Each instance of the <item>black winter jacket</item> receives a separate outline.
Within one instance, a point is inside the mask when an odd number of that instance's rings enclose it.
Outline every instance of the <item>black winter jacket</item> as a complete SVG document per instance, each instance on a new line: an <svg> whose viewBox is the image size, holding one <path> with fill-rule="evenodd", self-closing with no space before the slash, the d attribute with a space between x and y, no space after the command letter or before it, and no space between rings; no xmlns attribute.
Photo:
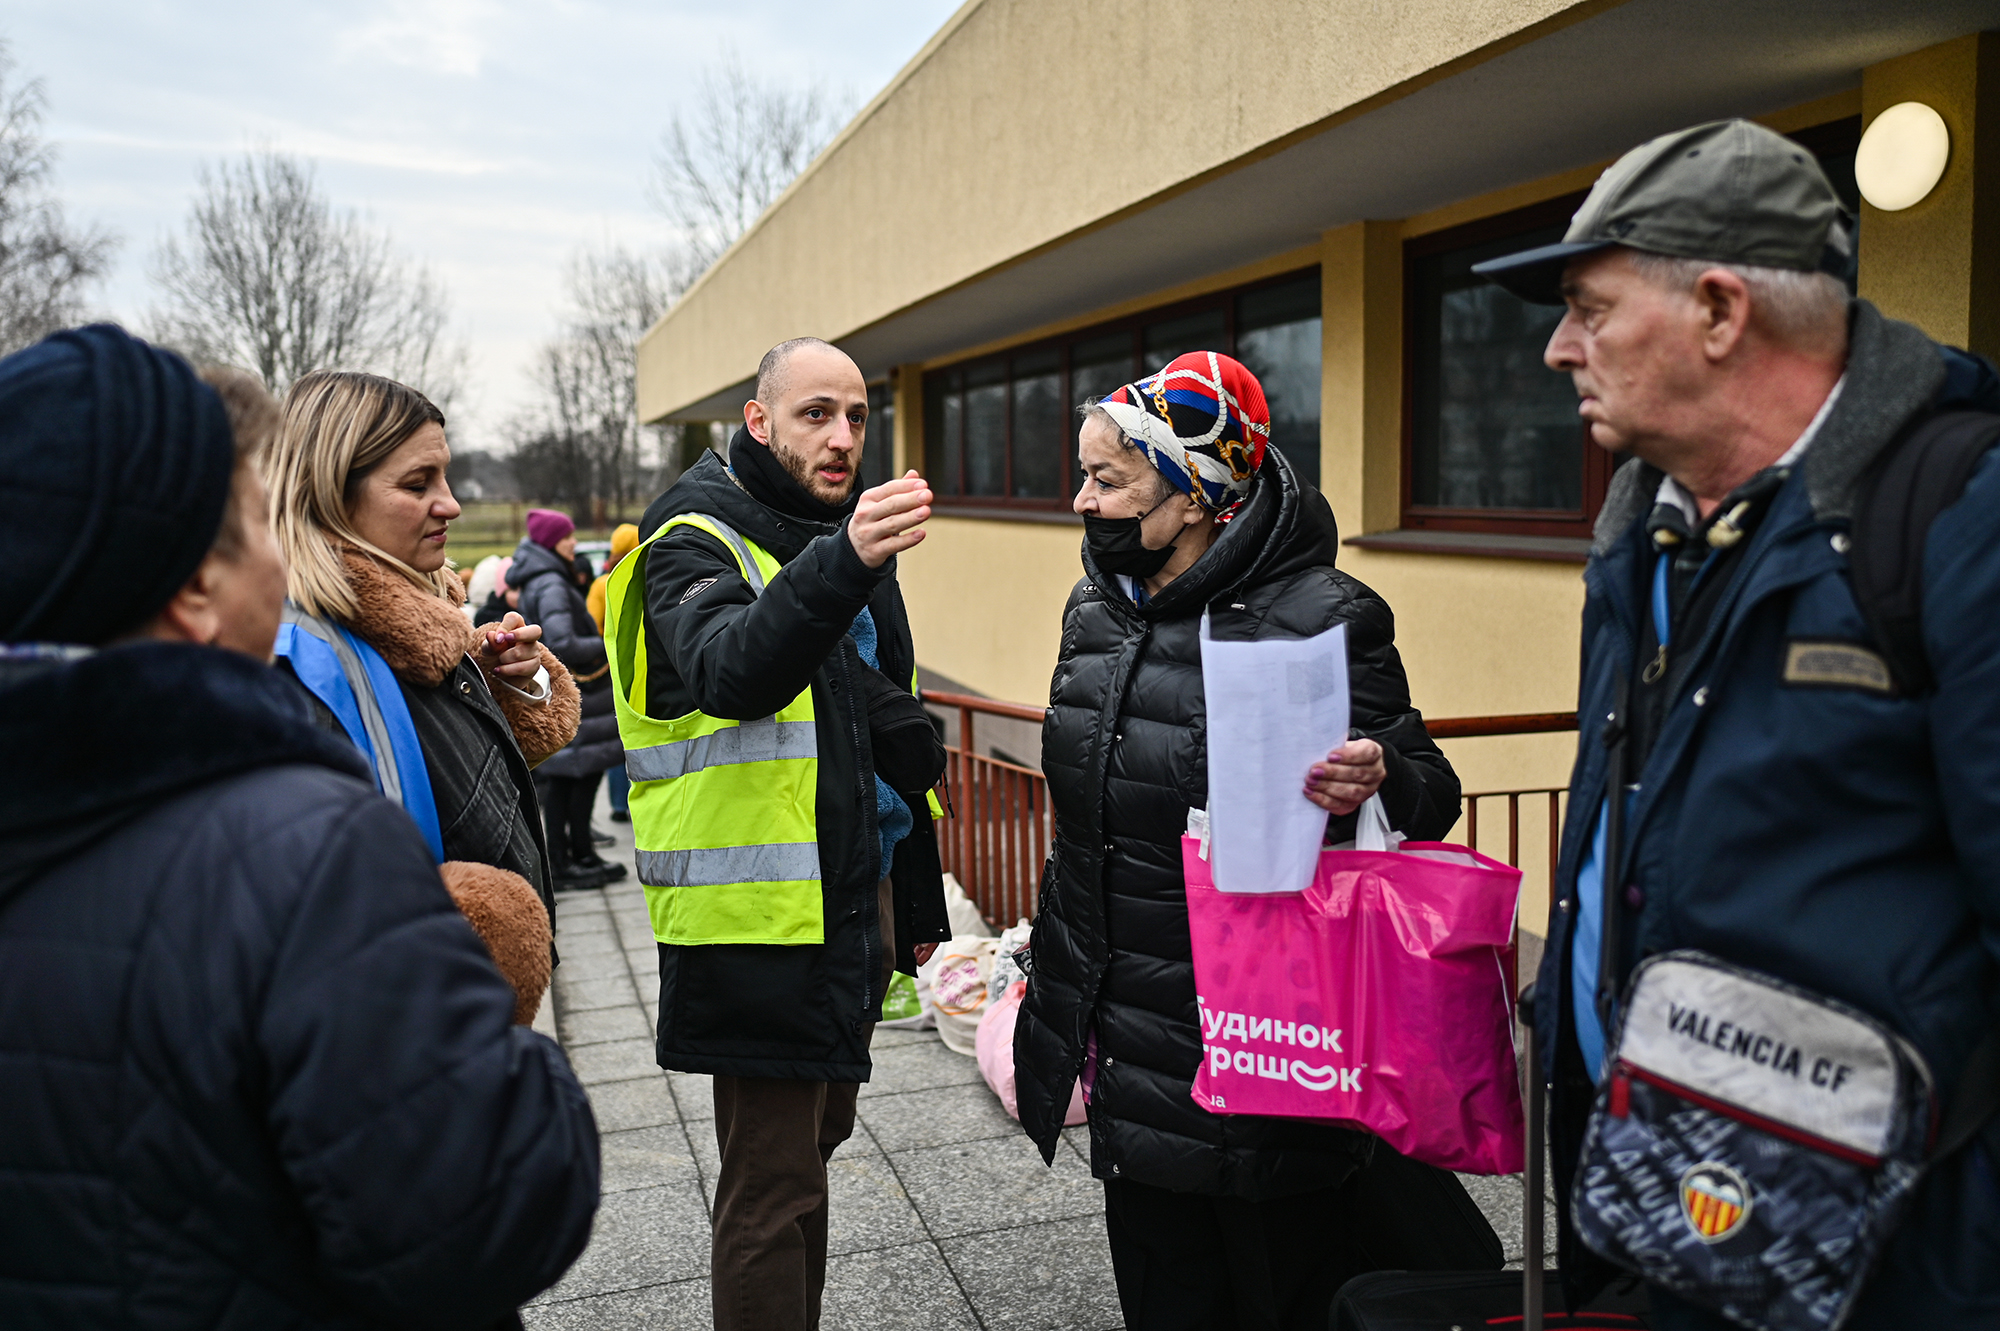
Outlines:
<svg viewBox="0 0 2000 1331"><path fill-rule="evenodd" d="M1093 1174L1183 1191L1260 1199L1337 1185L1370 1154L1373 1138L1364 1133L1279 1119L1209 1114L1190 1095L1201 1052L1180 848L1188 808L1207 806L1207 735L1199 647L1199 617L1209 608L1214 636L1225 639L1304 638L1347 624L1353 728L1383 745L1388 773L1381 795L1393 826L1418 840L1440 838L1458 818L1458 781L1410 702L1388 607L1375 593L1333 567L1338 539L1327 502L1272 449L1238 512L1199 561L1141 608L1084 553L1085 574L1067 604L1042 749L1057 826L1033 937L1034 966L1014 1038L1022 1125L1051 1159L1094 1024L1098 1059L1089 1112ZM1331 839L1351 838L1351 816L1331 821Z"/></svg>
<svg viewBox="0 0 2000 1331"><path fill-rule="evenodd" d="M12 667L0 690L0 841L0 1326L180 1329L515 1326L512 1310L557 1279L586 1243L598 1193L598 1140L589 1107L558 1046L512 1021L514 995L444 890L427 848L406 815L374 792L351 745L306 721L296 686L273 671L223 650L163 643L108 649L69 665Z"/></svg>
<svg viewBox="0 0 2000 1331"><path fill-rule="evenodd" d="M519 612L528 623L542 626L542 641L571 672L581 692L582 718L575 740L538 766L537 772L550 776L591 777L624 760L606 668L607 658L603 639L589 613L585 592L576 586L574 564L526 537L518 544L508 575L508 585L521 588Z"/></svg>
<svg viewBox="0 0 2000 1331"><path fill-rule="evenodd" d="M635 553L645 588L649 715L666 719L695 711L741 721L769 716L810 686L815 711L818 755L817 811L825 938L823 945L662 945L658 1060L664 1068L735 1075L852 1082L869 1080L868 1026L880 1019L879 840L862 662L848 629L864 605L875 619L881 673L907 688L915 668L910 629L891 560L878 570L863 565L842 527L777 513L744 491L717 456L709 452L647 510L640 530L650 534L681 512L714 514L784 564L760 597L754 595L730 550L700 530L684 526ZM896 847L893 866L897 968L914 974L913 946L949 937L935 833L926 803L914 800L914 830Z"/></svg>

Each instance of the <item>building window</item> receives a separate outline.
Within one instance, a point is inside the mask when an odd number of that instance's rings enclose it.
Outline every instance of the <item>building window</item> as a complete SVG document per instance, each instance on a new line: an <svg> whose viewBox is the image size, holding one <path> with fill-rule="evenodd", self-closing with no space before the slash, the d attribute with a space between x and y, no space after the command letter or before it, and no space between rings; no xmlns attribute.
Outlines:
<svg viewBox="0 0 2000 1331"><path fill-rule="evenodd" d="M887 382L868 385L869 414L864 439L858 484L860 489L870 489L885 483L895 475L894 439L895 427L895 398L893 385Z"/></svg>
<svg viewBox="0 0 2000 1331"><path fill-rule="evenodd" d="M942 506L1067 510L1078 479L1075 457L1078 405L1108 394L1190 351L1211 350L1235 356L1260 377L1273 413L1273 440L1306 480L1317 485L1319 466L1321 331L1319 271L1313 268L1034 345L924 374L924 470Z"/></svg>
<svg viewBox="0 0 2000 1331"><path fill-rule="evenodd" d="M1541 356L1564 310L1528 304L1472 274L1472 266L1487 259L1560 240L1585 194L1579 193L1406 242L1405 251L1404 529L1587 538L1618 460L1591 443L1577 413L1577 399L1568 377L1548 370ZM1793 137L1817 155L1839 194L1852 205L1853 156L1859 133L1859 118L1816 127Z"/></svg>

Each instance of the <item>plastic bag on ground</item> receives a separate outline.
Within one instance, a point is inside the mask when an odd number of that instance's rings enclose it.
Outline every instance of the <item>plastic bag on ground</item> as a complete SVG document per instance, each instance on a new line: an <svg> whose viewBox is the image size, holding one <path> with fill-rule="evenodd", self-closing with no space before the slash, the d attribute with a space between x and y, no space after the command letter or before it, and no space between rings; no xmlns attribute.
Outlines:
<svg viewBox="0 0 2000 1331"><path fill-rule="evenodd" d="M1032 924L1023 918L1019 923L999 933L992 974L989 983L990 992L1003 996L1014 982L1027 978L1014 959L1015 954L1030 944L1032 937Z"/></svg>
<svg viewBox="0 0 2000 1331"><path fill-rule="evenodd" d="M1017 980L1001 991L1001 996L989 1004L978 1025L976 1036L976 1057L982 1077L998 1098L1008 1115L1018 1121L1019 1117L1014 1067L1014 1032L1026 985L1024 981ZM1065 1117L1065 1126L1078 1126L1087 1121L1081 1081L1073 1087L1072 1099Z"/></svg>
<svg viewBox="0 0 2000 1331"><path fill-rule="evenodd" d="M957 1053L974 1056L978 1024L988 1003L988 988L997 942L996 938L961 935L940 946L918 972L930 989L926 1002L944 1044Z"/></svg>
<svg viewBox="0 0 2000 1331"><path fill-rule="evenodd" d="M948 921L954 937L992 937L997 932L986 920L976 904L970 899L952 873L946 872L942 879L946 900Z"/></svg>
<svg viewBox="0 0 2000 1331"><path fill-rule="evenodd" d="M899 972L893 975L882 1002L883 1019L878 1026L892 1029L930 1029L936 1024L925 1002L928 988L921 975L913 977Z"/></svg>

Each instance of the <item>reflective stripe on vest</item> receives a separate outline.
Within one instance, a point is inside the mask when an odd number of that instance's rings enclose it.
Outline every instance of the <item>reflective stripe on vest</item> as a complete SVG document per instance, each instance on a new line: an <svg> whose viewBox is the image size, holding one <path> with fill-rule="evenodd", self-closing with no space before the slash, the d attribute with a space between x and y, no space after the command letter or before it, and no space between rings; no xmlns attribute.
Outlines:
<svg viewBox="0 0 2000 1331"><path fill-rule="evenodd" d="M735 943L818 944L825 939L817 827L817 732L810 686L774 715L742 722L695 712L663 721L646 715L645 569L651 544L678 526L694 526L730 548L754 594L759 596L781 567L775 558L711 514L687 513L672 517L616 566L607 584L605 608L614 701L631 784L630 807L639 870L657 940L678 945Z"/></svg>

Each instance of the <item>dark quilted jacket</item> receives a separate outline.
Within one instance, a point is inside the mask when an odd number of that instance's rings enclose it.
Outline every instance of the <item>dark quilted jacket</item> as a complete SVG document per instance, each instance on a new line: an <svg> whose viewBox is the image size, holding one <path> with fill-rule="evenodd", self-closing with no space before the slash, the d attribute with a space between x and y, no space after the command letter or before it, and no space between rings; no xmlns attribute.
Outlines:
<svg viewBox="0 0 2000 1331"><path fill-rule="evenodd" d="M1090 1108L1093 1172L1181 1191L1263 1198L1337 1185L1368 1155L1373 1139L1362 1133L1286 1120L1209 1114L1189 1097L1201 1050L1179 844L1189 808L1207 805L1207 743L1198 633L1205 606L1218 639L1300 638L1348 624L1353 726L1384 745L1389 776L1381 792L1393 826L1417 839L1441 837L1458 818L1458 781L1410 702L1388 607L1373 591L1335 569L1336 531L1327 502L1271 451L1244 506L1198 562L1142 608L1084 557L1086 575L1068 601L1044 734L1043 759L1057 825L1033 939L1034 967L1016 1031L1016 1071L1022 1124L1050 1158L1094 1023L1099 1059ZM1329 829L1335 841L1351 836L1352 815Z"/></svg>
<svg viewBox="0 0 2000 1331"><path fill-rule="evenodd" d="M147 643L0 677L0 856L0 1327L10 1328L467 1328L517 1324L513 1309L554 1282L587 1242L598 1193L598 1141L589 1106L556 1044L511 1022L515 997L448 896L415 825L367 784L352 746L306 721L295 685L271 670L219 649Z"/></svg>

